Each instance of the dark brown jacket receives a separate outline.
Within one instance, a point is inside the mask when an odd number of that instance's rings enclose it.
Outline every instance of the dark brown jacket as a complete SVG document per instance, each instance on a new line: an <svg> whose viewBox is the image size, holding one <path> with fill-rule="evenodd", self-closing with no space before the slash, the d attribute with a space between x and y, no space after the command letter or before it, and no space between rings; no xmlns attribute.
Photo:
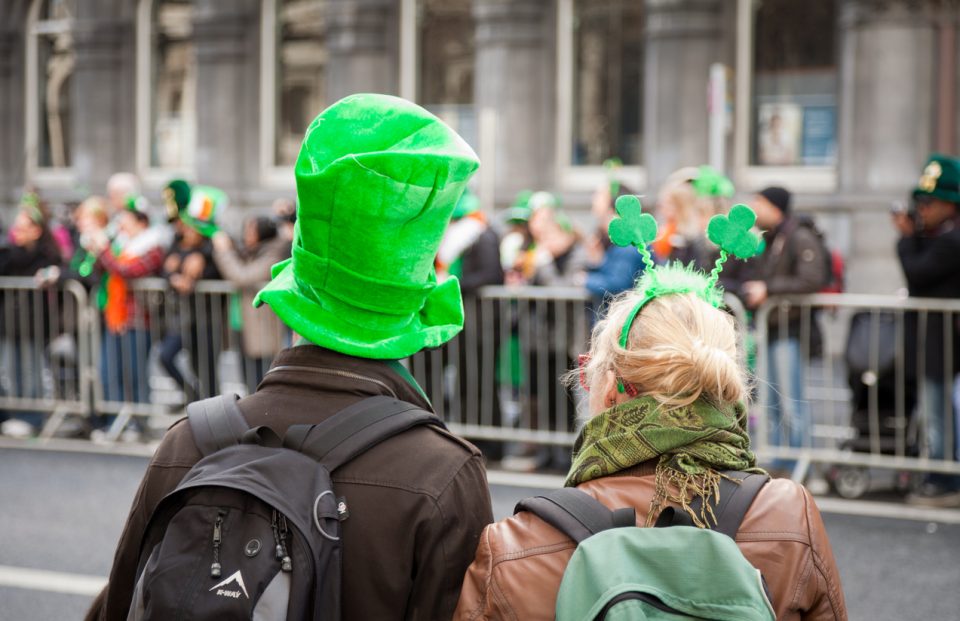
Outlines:
<svg viewBox="0 0 960 621"><path fill-rule="evenodd" d="M736 536L737 545L748 561L760 570L767 581L778 621L844 621L847 617L840 581L831 548L818 510L806 489L789 480L776 478L764 486L746 515ZM454 619L458 621L492 620L547 621L554 618L557 593L563 572L575 549L573 541L531 513L523 512L485 528L475 560L468 571ZM611 508L635 507L639 526L644 524L654 491L653 462L648 462L620 474L583 483L578 487Z"/></svg>
<svg viewBox="0 0 960 621"><path fill-rule="evenodd" d="M490 498L481 455L470 443L431 427L418 427L387 440L334 472L333 479L338 494L346 497L350 516L342 523L343 555L342 615L344 619L449 619L456 604L464 572L471 561L483 527L492 521ZM387 394L427 409L429 405L416 390L385 362L348 357L314 346L303 346L281 351L256 393L238 402L250 426L267 425L282 435L291 424L317 423L364 397ZM152 511L200 458L188 424L182 420L171 427L148 466L118 546L107 588L95 605L102 605L100 619L114 621L126 619L135 580L140 541Z"/></svg>

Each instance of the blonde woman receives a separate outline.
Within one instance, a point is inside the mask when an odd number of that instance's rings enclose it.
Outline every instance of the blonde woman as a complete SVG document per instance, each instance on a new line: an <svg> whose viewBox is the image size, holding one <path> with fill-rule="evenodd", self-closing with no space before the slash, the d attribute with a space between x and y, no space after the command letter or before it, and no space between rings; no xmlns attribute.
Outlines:
<svg viewBox="0 0 960 621"><path fill-rule="evenodd" d="M580 379L589 395L589 416L576 442L566 486L582 490L610 509L634 508L638 526L650 526L667 506L689 515L696 526L709 526L709 516L690 507L695 501L712 502L722 471L757 471L745 425L749 378L741 362L733 318L718 308L722 293L715 286L719 268L709 276L675 265L648 269L636 288L617 298L593 331L589 355L581 358ZM734 540L745 557L765 577L777 620L846 620L845 603L834 558L818 509L806 489L790 480L777 479L763 486L745 515ZM554 619L558 587L577 544L531 512L522 512L485 528L474 561L466 574L455 619ZM745 258L759 249L759 239L750 239L743 249L744 230L728 245L719 235L721 251ZM628 235L648 260L645 245L654 238L638 223ZM614 230L611 224L611 238L620 245L627 245ZM632 221L639 222L639 202ZM616 211L626 220L619 200Z"/></svg>

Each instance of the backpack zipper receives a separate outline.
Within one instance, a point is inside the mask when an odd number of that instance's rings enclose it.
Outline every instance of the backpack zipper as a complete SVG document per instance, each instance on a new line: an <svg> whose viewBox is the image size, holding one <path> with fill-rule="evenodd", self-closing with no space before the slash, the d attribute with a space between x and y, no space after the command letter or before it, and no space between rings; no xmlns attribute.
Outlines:
<svg viewBox="0 0 960 621"><path fill-rule="evenodd" d="M222 510L219 510L214 524L213 535L213 561L210 574L212 578L217 578L221 576L222 569L219 560L219 551L222 540L222 529L223 517L226 513Z"/></svg>
<svg viewBox="0 0 960 621"><path fill-rule="evenodd" d="M379 386L388 392L393 398L397 399L398 397L394 390L387 384L379 380L352 372L335 369L297 365L281 365L268 370L267 375L276 371L301 371L318 373L326 375L332 375L345 378L369 382Z"/></svg>
<svg viewBox="0 0 960 621"><path fill-rule="evenodd" d="M288 529L286 518L274 508L272 515L272 529L275 541L275 558L281 561L281 570L285 572L292 572L292 560L287 551L286 544Z"/></svg>

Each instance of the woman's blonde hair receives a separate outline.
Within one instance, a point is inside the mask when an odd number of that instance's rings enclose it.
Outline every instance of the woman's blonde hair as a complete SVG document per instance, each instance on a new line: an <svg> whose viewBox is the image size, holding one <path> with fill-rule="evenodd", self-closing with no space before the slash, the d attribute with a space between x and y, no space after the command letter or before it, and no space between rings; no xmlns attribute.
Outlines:
<svg viewBox="0 0 960 621"><path fill-rule="evenodd" d="M625 349L619 343L624 322L642 297L636 290L631 290L613 300L604 319L598 322L592 333L590 359L585 371L589 382L600 373L610 370L622 381L633 386L641 396L650 396L666 406L684 406L702 398L719 405L746 402L749 394L748 374L737 352L737 336L733 318L692 293L665 295L654 299L644 306L631 326Z"/></svg>

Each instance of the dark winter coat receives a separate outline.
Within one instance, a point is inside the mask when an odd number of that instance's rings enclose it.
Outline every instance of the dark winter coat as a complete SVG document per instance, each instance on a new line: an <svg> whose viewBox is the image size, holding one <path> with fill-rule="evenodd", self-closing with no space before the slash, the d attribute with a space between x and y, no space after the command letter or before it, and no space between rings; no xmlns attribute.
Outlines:
<svg viewBox="0 0 960 621"><path fill-rule="evenodd" d="M417 427L385 441L332 473L335 489L349 504L350 516L342 522L343 554L342 619L450 619L455 608L466 567L472 562L482 528L492 521L490 498L481 455L471 444L433 427ZM386 362L354 358L311 345L281 351L256 393L238 402L250 426L267 425L282 436L290 425L317 423L365 397L385 394L427 409L431 407L408 380ZM153 509L200 458L189 425L182 420L170 428L147 469L119 543L106 590L94 605L102 605L101 614L87 617L115 621L126 619L134 584L140 542Z"/></svg>
<svg viewBox="0 0 960 621"><path fill-rule="evenodd" d="M780 225L764 234L766 246L762 255L739 265L736 283L722 278L726 287L743 299L742 284L748 281L762 281L766 284L768 297L817 293L827 282L829 275L826 249L810 220L789 215ZM787 325L782 325L781 314L775 310L769 316L770 339L776 338L782 335L797 338L801 331L802 317L800 309L794 307L787 315ZM815 319L810 317L811 349L817 349L819 334Z"/></svg>
<svg viewBox="0 0 960 621"><path fill-rule="evenodd" d="M462 274L459 279L461 291L464 296L473 295L480 287L490 285L502 285L504 281L504 276L499 253L499 239L496 233L488 227L464 253L462 259Z"/></svg>
<svg viewBox="0 0 960 621"><path fill-rule="evenodd" d="M945 222L933 235L916 235L899 239L897 249L902 269L907 283L910 296L932 298L960 299L960 218ZM945 366L944 315L932 313L927 316L927 326L925 342L925 377L944 382ZM960 373L960 319L954 314L952 373ZM917 334L918 316L911 314L908 318L908 336Z"/></svg>

